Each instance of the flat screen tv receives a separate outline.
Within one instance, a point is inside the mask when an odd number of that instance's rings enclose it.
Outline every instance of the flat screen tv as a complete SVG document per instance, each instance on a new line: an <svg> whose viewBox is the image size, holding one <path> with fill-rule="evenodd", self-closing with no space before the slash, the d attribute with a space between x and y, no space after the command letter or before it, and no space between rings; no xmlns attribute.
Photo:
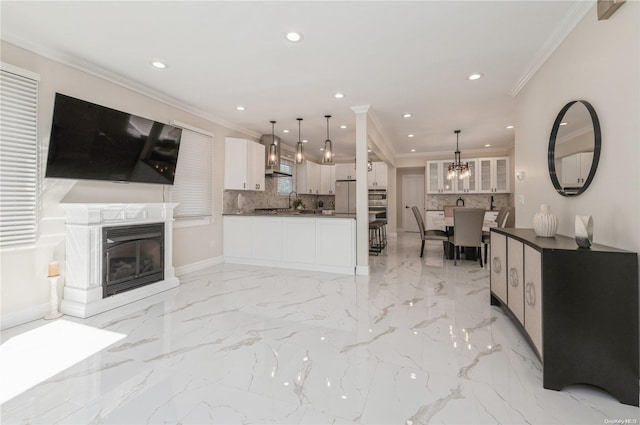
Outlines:
<svg viewBox="0 0 640 425"><path fill-rule="evenodd" d="M171 185L174 181L182 129L64 95L56 93L45 177L164 184Z"/></svg>

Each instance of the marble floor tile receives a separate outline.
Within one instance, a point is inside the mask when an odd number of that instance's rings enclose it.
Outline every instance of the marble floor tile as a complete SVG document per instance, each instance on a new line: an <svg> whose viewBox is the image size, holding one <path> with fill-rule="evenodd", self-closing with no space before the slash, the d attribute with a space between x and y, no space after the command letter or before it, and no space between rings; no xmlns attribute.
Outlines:
<svg viewBox="0 0 640 425"><path fill-rule="evenodd" d="M562 424L639 423L638 408L621 404L602 390L586 386L573 386L557 392L542 388L542 365L519 330L501 310L489 305L489 273L476 262L462 260L457 266L443 258L441 243L427 242L425 257L420 259L418 234L402 234L392 239L384 254L370 258L371 276L357 276L224 264L182 276L177 288L87 319L63 317L67 320L127 335L121 340L0 405L2 424L404 424ZM45 321L36 321L2 332L1 342L43 325Z"/></svg>

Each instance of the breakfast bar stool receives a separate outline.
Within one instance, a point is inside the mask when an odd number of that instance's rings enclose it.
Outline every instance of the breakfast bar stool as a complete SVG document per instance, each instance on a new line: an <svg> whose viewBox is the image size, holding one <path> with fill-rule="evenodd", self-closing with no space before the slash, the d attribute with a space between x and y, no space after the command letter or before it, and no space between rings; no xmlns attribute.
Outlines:
<svg viewBox="0 0 640 425"><path fill-rule="evenodd" d="M381 222L377 221L369 222L369 253L372 254L377 255L382 252L383 248L384 248L382 240L382 226Z"/></svg>

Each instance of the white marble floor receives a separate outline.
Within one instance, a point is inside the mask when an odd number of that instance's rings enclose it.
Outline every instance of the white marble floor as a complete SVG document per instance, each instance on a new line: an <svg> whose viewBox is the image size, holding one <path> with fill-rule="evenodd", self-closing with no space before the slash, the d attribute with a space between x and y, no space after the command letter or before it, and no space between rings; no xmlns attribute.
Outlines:
<svg viewBox="0 0 640 425"><path fill-rule="evenodd" d="M417 234L401 234L380 257L371 257L372 276L360 277L235 265L221 265L182 277L180 287L143 301L87 319L62 318L127 335L127 337L1 405L2 424L167 424L458 424L506 423L573 424L638 423L640 413L636 407L623 405L601 390L584 386L571 387L560 392L543 389L541 365L515 326L498 308L489 306L489 273L470 260L456 266L442 258L441 244L428 242L425 258L420 260ZM38 321L3 332L2 341L45 323Z"/></svg>

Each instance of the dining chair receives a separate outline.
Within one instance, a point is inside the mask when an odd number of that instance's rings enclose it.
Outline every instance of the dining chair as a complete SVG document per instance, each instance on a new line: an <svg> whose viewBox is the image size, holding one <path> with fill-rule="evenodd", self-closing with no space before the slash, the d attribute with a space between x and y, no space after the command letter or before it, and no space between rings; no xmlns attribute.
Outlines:
<svg viewBox="0 0 640 425"><path fill-rule="evenodd" d="M420 210L417 206L412 206L411 209L416 219L421 237L421 248L420 257L423 258L424 249L426 240L437 240L445 242L448 241L448 236L446 232L441 230L426 230L425 227ZM443 256L444 254L444 244L443 246Z"/></svg>
<svg viewBox="0 0 640 425"><path fill-rule="evenodd" d="M502 207L499 211L496 217L496 227L500 228L509 227L513 227L513 225L509 226L506 224L510 222L510 217L513 217L513 220L515 220L514 214L511 214L511 212L514 207ZM482 239L484 246L484 260L485 264L487 263L488 251L488 246L490 245L491 241L490 231L483 231Z"/></svg>
<svg viewBox="0 0 640 425"><path fill-rule="evenodd" d="M481 253L482 243L482 229L484 221L485 210L480 208L456 208L454 211L454 234L449 237L449 242L454 245L454 265L457 265L458 252L460 247L471 248L476 248L477 255L480 262L480 266L483 267L482 252Z"/></svg>

